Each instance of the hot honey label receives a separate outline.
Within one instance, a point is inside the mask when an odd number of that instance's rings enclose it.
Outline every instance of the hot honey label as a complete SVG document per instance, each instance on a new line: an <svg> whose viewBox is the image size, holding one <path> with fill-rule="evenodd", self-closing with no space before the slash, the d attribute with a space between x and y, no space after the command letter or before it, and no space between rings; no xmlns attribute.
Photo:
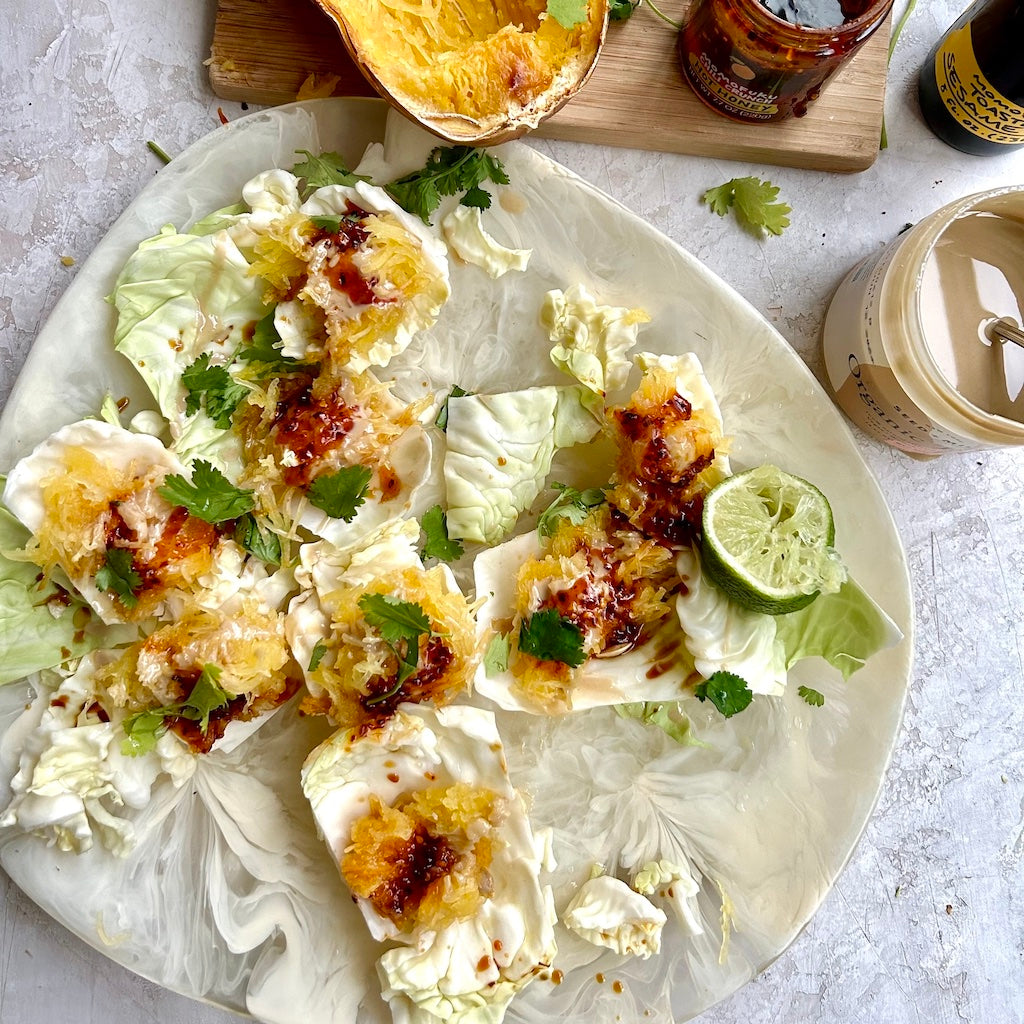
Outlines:
<svg viewBox="0 0 1024 1024"><path fill-rule="evenodd" d="M747 118L769 120L775 117L779 111L777 96L751 87L746 82L754 78L755 73L744 64L734 63L731 74L722 71L715 65L706 53L688 53L688 61L692 76L691 80L717 105Z"/></svg>
<svg viewBox="0 0 1024 1024"><path fill-rule="evenodd" d="M970 25L951 33L937 53L935 60L936 81L940 97L954 119L967 130L979 138L995 143L1014 145L1024 143L1024 108L1012 102L992 87L979 67L972 45Z"/></svg>

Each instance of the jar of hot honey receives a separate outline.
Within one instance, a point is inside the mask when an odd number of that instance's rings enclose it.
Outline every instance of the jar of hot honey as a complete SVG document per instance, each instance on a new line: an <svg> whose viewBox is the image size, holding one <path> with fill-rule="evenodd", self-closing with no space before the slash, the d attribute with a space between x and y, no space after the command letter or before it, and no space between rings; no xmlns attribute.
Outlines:
<svg viewBox="0 0 1024 1024"><path fill-rule="evenodd" d="M699 0L678 37L678 53L684 75L698 97L709 106L733 120L750 123L766 123L804 115L829 79L887 18L894 0Z"/></svg>

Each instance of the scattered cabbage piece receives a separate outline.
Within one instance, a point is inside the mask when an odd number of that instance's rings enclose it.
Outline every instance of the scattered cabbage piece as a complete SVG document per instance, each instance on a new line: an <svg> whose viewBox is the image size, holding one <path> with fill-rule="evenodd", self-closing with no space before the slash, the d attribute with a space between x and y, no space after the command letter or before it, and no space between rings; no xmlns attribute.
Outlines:
<svg viewBox="0 0 1024 1024"><path fill-rule="evenodd" d="M616 877L608 875L600 875L585 882L562 914L562 923L589 942L609 948L622 955L631 955L646 959L660 951L661 931L667 919L666 914L644 896Z"/></svg>
<svg viewBox="0 0 1024 1024"><path fill-rule="evenodd" d="M477 708L456 705L434 710L418 705L404 705L384 726L368 733L339 731L309 755L302 770L302 784L322 834L346 878L359 878L362 845L352 852L352 834L376 804L385 816L415 807L438 807L429 836L449 836L455 850L469 842L478 853L482 842L490 848L491 862L483 886L469 892L466 903L431 898L448 890L453 871L457 875L466 853L450 871L429 884L419 905L432 904L433 919L403 931L406 920L382 916L370 898L356 898L373 938L393 943L377 962L382 990L396 1021L435 1024L445 1021L500 1022L511 997L550 964L555 953L553 904L550 888L540 884L541 861L524 804L508 778L500 739L492 714ZM488 791L503 809L503 815L466 823L451 831L462 813L456 800L439 804L437 798L469 791Z"/></svg>
<svg viewBox="0 0 1024 1024"><path fill-rule="evenodd" d="M622 388L626 383L631 367L626 355L636 344L640 325L651 320L644 310L599 305L583 285L575 284L564 290L548 291L541 309L541 320L554 346L551 351L552 362L596 393L603 396Z"/></svg>
<svg viewBox="0 0 1024 1024"><path fill-rule="evenodd" d="M459 205L442 219L441 228L445 239L452 250L464 261L481 267L491 279L496 279L511 271L525 271L532 253L531 249L514 249L503 246L484 229L482 222L482 212L479 208Z"/></svg>
<svg viewBox="0 0 1024 1024"><path fill-rule="evenodd" d="M242 217L250 212L245 203L239 202L212 212L188 226L188 233L195 235L212 234L223 229L228 230L231 234L231 229ZM237 240L236 244L242 245Z"/></svg>
<svg viewBox="0 0 1024 1024"><path fill-rule="evenodd" d="M278 303L274 311L274 326L281 340L280 350L283 357L304 362L318 361L323 356L323 346L318 342L319 324L313 312L296 298Z"/></svg>
<svg viewBox="0 0 1024 1024"><path fill-rule="evenodd" d="M684 746L707 746L695 736L692 730L692 723L678 702L647 701L617 705L615 710L622 717L660 728L664 733L677 743Z"/></svg>
<svg viewBox="0 0 1024 1024"><path fill-rule="evenodd" d="M444 460L448 533L451 538L491 544L499 542L514 525L520 513L529 507L541 492L556 450L592 440L599 429L600 401L580 386L566 388L546 386L499 394L454 396L448 400L447 449Z"/></svg>
<svg viewBox="0 0 1024 1024"><path fill-rule="evenodd" d="M634 876L632 884L638 892L650 896L655 894L669 902L681 923L691 935L702 935L704 931L696 901L700 887L689 867L666 859L644 863Z"/></svg>
<svg viewBox="0 0 1024 1024"><path fill-rule="evenodd" d="M83 658L76 672L54 689L42 686L34 703L12 726L12 736L19 737L18 770L11 782L12 799L0 816L0 823L42 836L65 851L86 852L98 837L102 846L119 856L127 855L139 841L130 813L147 806L158 776L167 775L176 789L187 782L196 768L187 746L169 732L158 740L151 756L135 758L122 753L124 712L102 713L99 701L106 698L95 683L99 672L117 656L110 652L94 652Z"/></svg>

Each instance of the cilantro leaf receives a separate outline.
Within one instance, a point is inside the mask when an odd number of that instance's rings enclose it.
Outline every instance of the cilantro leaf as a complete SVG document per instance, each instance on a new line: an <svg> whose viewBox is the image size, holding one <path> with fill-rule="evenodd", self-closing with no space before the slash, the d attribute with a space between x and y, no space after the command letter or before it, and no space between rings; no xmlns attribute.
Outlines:
<svg viewBox="0 0 1024 1024"><path fill-rule="evenodd" d="M182 382L187 392L186 401L186 415L194 415L202 406L218 428L227 430L231 425L231 415L249 392L248 388L234 379L223 364L211 366L209 353L203 353L185 369L182 375Z"/></svg>
<svg viewBox="0 0 1024 1024"><path fill-rule="evenodd" d="M387 693L379 695L370 703L377 703L392 695L416 670L419 657L419 640L421 636L431 635L430 621L420 605L378 593L374 594L365 594L359 599L358 604L368 624L377 630L396 656L399 664L397 686Z"/></svg>
<svg viewBox="0 0 1024 1024"><path fill-rule="evenodd" d="M640 0L611 0L609 7L609 19L612 21L622 22L628 20L639 6Z"/></svg>
<svg viewBox="0 0 1024 1024"><path fill-rule="evenodd" d="M474 186L466 190L460 201L460 205L472 208L477 208L485 210L490 208L492 200L490 193L478 186Z"/></svg>
<svg viewBox="0 0 1024 1024"><path fill-rule="evenodd" d="M187 700L182 704L179 714L198 722L203 733L209 729L209 720L211 712L227 705L231 699L230 695L221 687L219 682L222 672L220 667L211 663L206 663Z"/></svg>
<svg viewBox="0 0 1024 1024"><path fill-rule="evenodd" d="M422 169L398 179L385 186L385 190L406 211L418 216L426 223L430 223L430 216L440 204L442 197L465 193L462 201L477 207L483 204L481 184L488 180L496 184L507 184L509 180L500 161L481 148L467 146L435 147Z"/></svg>
<svg viewBox="0 0 1024 1024"><path fill-rule="evenodd" d="M328 516L350 522L355 516L358 509L364 502L372 470L360 464L343 468L333 473L322 474L314 479L308 488L307 495L311 504L325 512Z"/></svg>
<svg viewBox="0 0 1024 1024"><path fill-rule="evenodd" d="M719 711L727 718L731 717L745 709L751 703L753 695L744 679L728 671L717 671L694 689L695 696L701 701L710 700Z"/></svg>
<svg viewBox="0 0 1024 1024"><path fill-rule="evenodd" d="M273 565L281 565L282 551L280 538L276 534L260 525L254 515L247 513L238 520L234 534L234 539L243 549L266 563Z"/></svg>
<svg viewBox="0 0 1024 1024"><path fill-rule="evenodd" d="M385 593L364 594L357 602L368 624L379 631L381 636L389 645L394 646L404 640L415 640L431 631L429 619L419 604L392 597Z"/></svg>
<svg viewBox="0 0 1024 1024"><path fill-rule="evenodd" d="M138 601L137 592L142 586L142 578L134 569L132 551L122 548L112 548L107 550L103 567L95 574L95 584L100 591L109 591L116 595L123 607L130 610L135 607Z"/></svg>
<svg viewBox="0 0 1024 1024"><path fill-rule="evenodd" d="M340 233L342 223L346 222L351 223L357 223L363 218L363 214L359 212L350 212L350 213L334 215L315 215L308 218L316 227L334 234Z"/></svg>
<svg viewBox="0 0 1024 1024"><path fill-rule="evenodd" d="M539 610L521 625L518 644L520 650L541 660L560 662L577 668L587 660L583 648L583 633L576 624L564 618L553 608Z"/></svg>
<svg viewBox="0 0 1024 1024"><path fill-rule="evenodd" d="M131 716L124 721L123 726L126 737L122 742L121 749L126 756L137 756L151 752L167 729L166 719L170 717L183 717L198 723L203 734L208 730L211 712L228 705L232 696L220 686L221 668L209 662L203 668L186 701L164 706L147 709Z"/></svg>
<svg viewBox="0 0 1024 1024"><path fill-rule="evenodd" d="M511 650L510 637L506 634L496 633L492 638L484 654L482 661L487 677L492 677L508 669Z"/></svg>
<svg viewBox="0 0 1024 1024"><path fill-rule="evenodd" d="M137 713L124 721L123 728L126 735L121 744L121 751L126 756L140 756L154 750L158 741L166 730L165 718L175 711L171 708L156 708Z"/></svg>
<svg viewBox="0 0 1024 1024"><path fill-rule="evenodd" d="M448 563L462 556L464 552L463 546L459 541L450 539L447 530L447 517L440 504L435 504L423 514L420 525L426 539L422 551L423 558L435 558Z"/></svg>
<svg viewBox="0 0 1024 1024"><path fill-rule="evenodd" d="M284 355L280 349L281 339L274 322L275 313L273 309L256 324L250 344L240 349L237 357L249 363L263 364L270 370L278 372L292 372L306 369L306 365L297 360Z"/></svg>
<svg viewBox="0 0 1024 1024"><path fill-rule="evenodd" d="M702 197L702 201L708 204L713 212L722 217L726 216L734 201L733 182L731 181L722 185L706 190Z"/></svg>
<svg viewBox="0 0 1024 1024"><path fill-rule="evenodd" d="M823 694L817 690L801 684L798 689L798 694L809 706L818 707L824 706L825 698Z"/></svg>
<svg viewBox="0 0 1024 1024"><path fill-rule="evenodd" d="M766 232L779 236L790 223L788 215L792 210L787 204L775 201L780 189L766 181L750 176L734 179L704 192L702 199L718 216L725 216L731 208L742 226L757 237L763 237Z"/></svg>
<svg viewBox="0 0 1024 1024"><path fill-rule="evenodd" d="M582 523L591 509L598 507L605 501L605 494L602 488L589 488L581 491L567 485L555 482L552 486L560 492L539 517L537 527L540 537L550 537L556 532L559 520L566 517L574 526Z"/></svg>
<svg viewBox="0 0 1024 1024"><path fill-rule="evenodd" d="M318 228L322 229L334 234L340 231L342 220L343 218L339 215L332 216L328 215L310 217L310 221Z"/></svg>
<svg viewBox="0 0 1024 1024"><path fill-rule="evenodd" d="M231 484L220 470L204 460L197 460L193 467L191 483L179 475L169 475L158 491L167 501L185 508L191 514L213 525L240 518L255 507L255 500L252 491L240 489Z"/></svg>
<svg viewBox="0 0 1024 1024"><path fill-rule="evenodd" d="M358 181L370 181L367 177L353 174L347 167L343 158L337 152L326 152L316 156L307 150L301 149L295 151L307 158L293 166L292 173L305 180L307 193L328 185L354 186Z"/></svg>
<svg viewBox="0 0 1024 1024"><path fill-rule="evenodd" d="M459 384L454 385L442 404L435 419L435 425L444 432L447 428L449 409L449 402L451 398L464 397L472 393L462 388Z"/></svg>
<svg viewBox="0 0 1024 1024"><path fill-rule="evenodd" d="M307 671L313 673L318 669L320 664L328 649L325 643L321 640L317 640L312 650Z"/></svg>
<svg viewBox="0 0 1024 1024"><path fill-rule="evenodd" d="M569 29L579 24L586 22L588 14L587 0L547 0L546 11L563 29Z"/></svg>

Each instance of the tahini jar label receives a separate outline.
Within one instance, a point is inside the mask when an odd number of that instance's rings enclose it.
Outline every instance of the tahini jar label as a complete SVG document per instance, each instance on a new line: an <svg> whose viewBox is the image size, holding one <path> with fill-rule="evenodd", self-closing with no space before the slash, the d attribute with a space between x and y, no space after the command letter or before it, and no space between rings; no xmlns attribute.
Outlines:
<svg viewBox="0 0 1024 1024"><path fill-rule="evenodd" d="M869 257L854 268L840 286L831 304L825 326L825 357L826 369L837 403L856 425L876 440L915 455L932 456L955 450L972 450L978 446L970 440L951 433L932 421L907 395L893 370L881 342L881 298L884 278L903 239L897 238L875 258ZM830 320L837 328L830 332Z"/></svg>

